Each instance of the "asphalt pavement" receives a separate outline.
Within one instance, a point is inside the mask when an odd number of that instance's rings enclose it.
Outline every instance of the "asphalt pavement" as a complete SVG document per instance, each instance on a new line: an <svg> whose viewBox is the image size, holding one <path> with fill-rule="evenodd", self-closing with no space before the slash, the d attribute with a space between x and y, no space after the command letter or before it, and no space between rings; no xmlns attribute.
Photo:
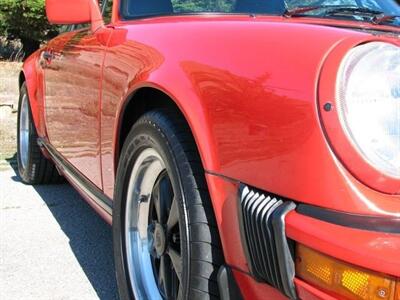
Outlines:
<svg viewBox="0 0 400 300"><path fill-rule="evenodd" d="M100 218L70 185L66 184L61 185L29 186L22 183L12 168L0 172L0 300L17 299L77 299L81 300L92 299L118 299L113 261L111 227Z"/></svg>

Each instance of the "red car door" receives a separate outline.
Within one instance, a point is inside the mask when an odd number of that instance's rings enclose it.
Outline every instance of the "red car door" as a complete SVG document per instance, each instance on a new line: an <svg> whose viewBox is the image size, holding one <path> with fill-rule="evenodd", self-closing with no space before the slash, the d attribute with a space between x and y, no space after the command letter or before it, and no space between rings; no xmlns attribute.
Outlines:
<svg viewBox="0 0 400 300"><path fill-rule="evenodd" d="M100 151L100 111L102 66L105 53L105 47L99 40L98 35L92 34L89 29L85 29L64 34L51 41L42 55L45 62L44 67L45 89L45 107L46 127L50 143L56 150L84 176L102 190Z"/></svg>

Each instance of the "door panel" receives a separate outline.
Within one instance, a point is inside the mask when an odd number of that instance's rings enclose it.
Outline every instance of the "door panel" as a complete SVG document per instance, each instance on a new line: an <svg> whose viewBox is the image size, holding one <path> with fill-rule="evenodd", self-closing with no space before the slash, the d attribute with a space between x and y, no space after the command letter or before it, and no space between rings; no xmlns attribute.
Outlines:
<svg viewBox="0 0 400 300"><path fill-rule="evenodd" d="M100 158L100 93L102 65L105 52L105 49L96 36L91 34L89 30L82 30L77 32L67 33L53 40L49 45L47 51L51 53L51 58L45 69L45 112L48 137L50 142L62 156L66 159L91 181L102 190L102 184Z"/></svg>
<svg viewBox="0 0 400 300"><path fill-rule="evenodd" d="M103 174L104 192L108 197L113 197L116 165L114 160L115 154L115 150L114 146L118 144L118 137L115 135L118 117L118 113L124 100L126 93L129 89L129 83L137 82L148 76L151 72L160 67L164 60L162 54L154 48L135 40L132 32L131 40L127 39L128 31L122 27L113 29L111 36L108 41L108 49L104 64L102 108L102 129L101 133L102 139L102 158Z"/></svg>

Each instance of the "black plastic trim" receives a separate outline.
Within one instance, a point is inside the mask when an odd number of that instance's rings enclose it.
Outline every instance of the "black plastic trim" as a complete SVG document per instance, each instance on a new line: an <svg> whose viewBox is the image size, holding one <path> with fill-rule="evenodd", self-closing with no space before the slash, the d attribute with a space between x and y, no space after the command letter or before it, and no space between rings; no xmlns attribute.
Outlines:
<svg viewBox="0 0 400 300"><path fill-rule="evenodd" d="M38 138L37 142L39 146L44 148L58 167L83 191L111 216L112 214L112 208L113 202L96 186L89 180L85 177L71 164L62 157L55 148L41 138Z"/></svg>
<svg viewBox="0 0 400 300"><path fill-rule="evenodd" d="M394 217L381 217L364 215L354 214L343 212L335 211L315 206L304 204L299 204L295 210L300 214L323 221L337 225L362 230L379 232L400 234L400 218Z"/></svg>
<svg viewBox="0 0 400 300"><path fill-rule="evenodd" d="M244 215L245 215L242 208L241 199L243 192L246 187L246 185L240 184L239 188L238 201L237 210L238 208L239 229L240 236L242 243L243 249L246 259L247 262L252 262L249 247L247 241L245 224ZM255 271L252 263L248 263L248 267L251 275L258 281L262 281L262 278L258 277L256 272Z"/></svg>
<svg viewBox="0 0 400 300"><path fill-rule="evenodd" d="M295 202L286 201L278 196L241 184L239 187L238 204L238 211L241 240L250 272L253 278L260 282L265 282L277 288L288 297L292 299L297 299L294 283L295 270L294 263L294 242L286 238L285 230L285 217L288 213L296 208Z"/></svg>
<svg viewBox="0 0 400 300"><path fill-rule="evenodd" d="M243 300L243 298L232 271L228 266L224 265L222 265L219 269L217 276L217 279L220 296L220 299L225 300Z"/></svg>
<svg viewBox="0 0 400 300"><path fill-rule="evenodd" d="M296 291L294 283L295 272L294 255L294 242L288 239L287 238L285 232L285 218L287 214L291 211L295 210L296 206L293 202L284 202L281 206L277 208L272 217L273 228L274 232L275 240L276 251L278 258L279 267L281 275L282 287L285 294L291 299L296 299L297 297Z"/></svg>

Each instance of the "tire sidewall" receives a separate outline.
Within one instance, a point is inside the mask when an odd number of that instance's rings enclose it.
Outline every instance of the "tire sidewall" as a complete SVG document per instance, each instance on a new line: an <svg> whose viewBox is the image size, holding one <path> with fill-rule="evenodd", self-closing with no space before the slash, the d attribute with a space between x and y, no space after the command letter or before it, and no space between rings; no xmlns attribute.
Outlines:
<svg viewBox="0 0 400 300"><path fill-rule="evenodd" d="M188 291L190 268L188 219L186 214L184 186L181 179L182 169L182 163L178 164L175 158L174 148L179 147L179 142L171 140L172 133L165 132L160 129L168 127L146 121L135 125L128 136L122 150L116 178L116 184L114 196L113 215L113 235L114 253L117 281L120 296L122 300L134 298L132 288L130 284L129 272L126 261L125 242L125 204L129 180L136 159L143 150L147 148L153 148L159 153L164 161L173 187L174 193L178 192L180 196L178 202L181 226L181 236L183 265L182 278L183 298L188 299Z"/></svg>

